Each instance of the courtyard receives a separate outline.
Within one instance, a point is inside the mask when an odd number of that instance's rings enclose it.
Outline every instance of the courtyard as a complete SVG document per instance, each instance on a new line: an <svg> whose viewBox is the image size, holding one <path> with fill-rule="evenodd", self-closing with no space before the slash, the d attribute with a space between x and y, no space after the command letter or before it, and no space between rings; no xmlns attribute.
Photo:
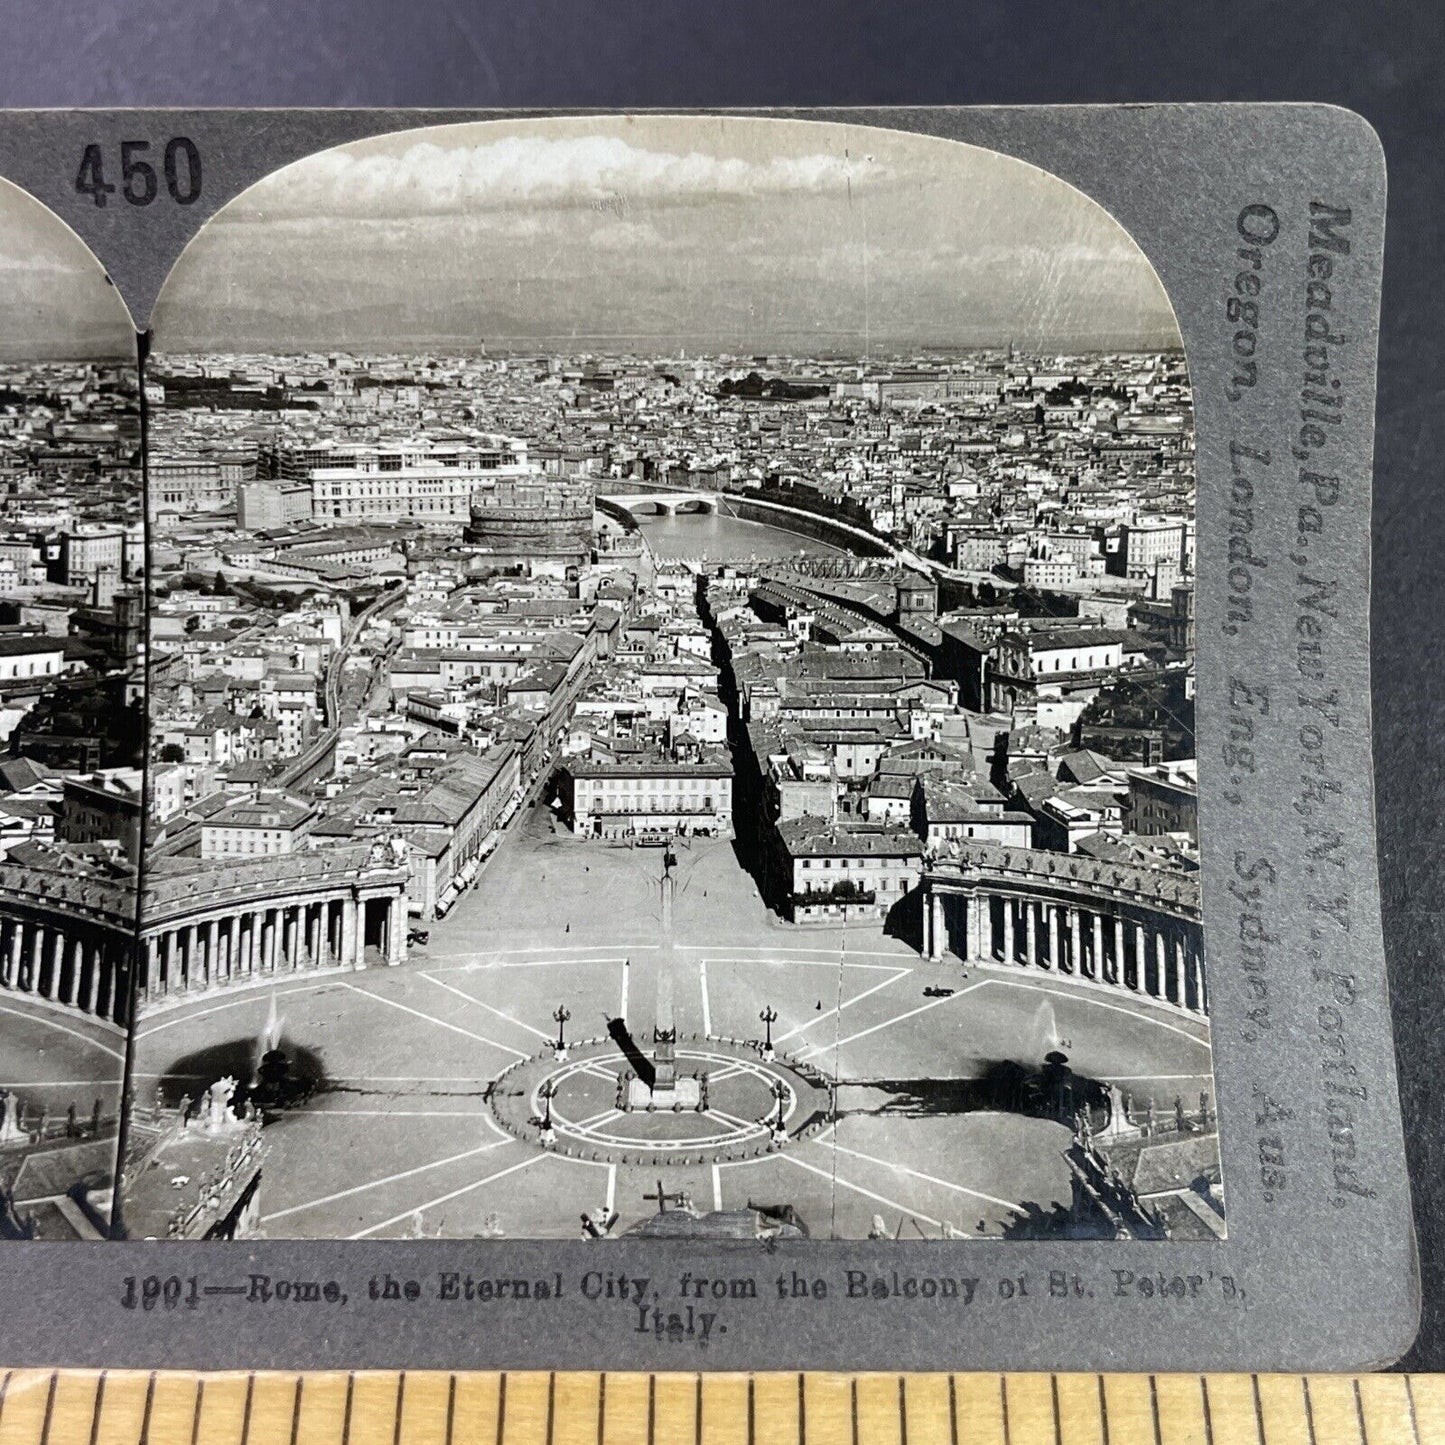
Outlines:
<svg viewBox="0 0 1445 1445"><path fill-rule="evenodd" d="M1078 1073L1117 1084L1136 1106L1168 1112L1213 1090L1207 1022L1136 997L1036 971L932 962L875 929L796 927L770 916L729 843L707 839L679 847L670 948L661 934L662 851L575 840L539 804L517 822L473 887L400 968L283 977L274 983L203 995L141 1018L135 1063L137 1099L192 1097L222 1072L248 1073L273 1013L292 1065L319 1085L311 1099L267 1126L262 1211L269 1237L578 1237L583 1213L611 1219L618 1234L655 1214L659 1189L702 1210L791 1205L814 1237L997 1235L1029 1205L1046 1210L1070 1199L1069 1131L1054 1122L968 1103L970 1085L1003 1061L1036 1067L1058 1050ZM655 1120L617 1108L628 1049L650 1050L662 968L667 967L680 1075L712 1071L718 1091L706 1114ZM538 1140L541 1080L558 1075L560 1131L550 1149ZM562 1076L554 1056L561 1009L568 1046L585 1061ZM767 1148L767 1124L783 1090L787 1143Z"/></svg>

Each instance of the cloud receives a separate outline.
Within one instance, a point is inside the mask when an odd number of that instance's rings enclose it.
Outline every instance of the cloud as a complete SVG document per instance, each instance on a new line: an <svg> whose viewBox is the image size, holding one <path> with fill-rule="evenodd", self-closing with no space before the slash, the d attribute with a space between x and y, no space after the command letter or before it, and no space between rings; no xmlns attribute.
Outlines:
<svg viewBox="0 0 1445 1445"><path fill-rule="evenodd" d="M648 149L612 135L514 136L476 145L415 141L396 153L354 146L322 152L275 173L232 205L228 220L273 220L296 216L375 217L465 213L522 206L595 208L624 218L630 206L829 193L840 195L882 179L887 168L869 156L822 153L753 157Z"/></svg>

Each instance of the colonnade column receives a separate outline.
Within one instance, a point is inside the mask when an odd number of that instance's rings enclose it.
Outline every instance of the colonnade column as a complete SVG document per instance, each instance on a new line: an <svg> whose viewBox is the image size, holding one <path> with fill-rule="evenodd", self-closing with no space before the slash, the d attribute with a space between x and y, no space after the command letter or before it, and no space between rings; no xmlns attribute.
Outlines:
<svg viewBox="0 0 1445 1445"><path fill-rule="evenodd" d="M49 985L43 996L52 1001L57 1000L60 992L62 971L67 945L67 939L64 930L58 927L51 930Z"/></svg>
<svg viewBox="0 0 1445 1445"><path fill-rule="evenodd" d="M1003 960L1008 963L1016 962L1014 931L1013 898L1005 893L1001 898L1003 918Z"/></svg>
<svg viewBox="0 0 1445 1445"><path fill-rule="evenodd" d="M341 946L339 963L343 967L358 968L364 966L364 948L358 948L357 939L358 930L357 901L351 897L344 897L341 902Z"/></svg>
<svg viewBox="0 0 1445 1445"><path fill-rule="evenodd" d="M1061 954L1060 904L1050 902L1046 905L1048 938L1049 966L1057 971L1071 971L1066 969Z"/></svg>
<svg viewBox="0 0 1445 1445"><path fill-rule="evenodd" d="M928 894L927 945L927 953L931 961L937 962L943 958L945 929L942 896L936 892Z"/></svg>
<svg viewBox="0 0 1445 1445"><path fill-rule="evenodd" d="M25 925L20 919L7 921L3 956L0 956L0 984L7 988L14 987L23 950Z"/></svg>
<svg viewBox="0 0 1445 1445"><path fill-rule="evenodd" d="M975 962L984 958L983 943L982 912L988 906L986 895L977 892L967 895L965 925L965 962Z"/></svg>
<svg viewBox="0 0 1445 1445"><path fill-rule="evenodd" d="M405 894L392 898L388 915L387 936L387 964L393 966L399 965L404 960L408 914Z"/></svg>
<svg viewBox="0 0 1445 1445"><path fill-rule="evenodd" d="M103 939L97 943L90 959L88 972L83 973L79 984L78 1005L85 1013L95 1013L102 972L107 966L107 947ZM158 957L153 940L147 940L145 944L147 951L146 967L148 987L153 997L159 992Z"/></svg>
<svg viewBox="0 0 1445 1445"><path fill-rule="evenodd" d="M71 946L71 956L70 967L63 976L61 1002L73 1006L80 1001L82 982L90 948L90 942L83 936L75 939Z"/></svg>
<svg viewBox="0 0 1445 1445"><path fill-rule="evenodd" d="M1025 924L1025 962L1028 967L1036 966L1038 962L1037 941L1037 908L1034 900L1026 898L1022 902Z"/></svg>

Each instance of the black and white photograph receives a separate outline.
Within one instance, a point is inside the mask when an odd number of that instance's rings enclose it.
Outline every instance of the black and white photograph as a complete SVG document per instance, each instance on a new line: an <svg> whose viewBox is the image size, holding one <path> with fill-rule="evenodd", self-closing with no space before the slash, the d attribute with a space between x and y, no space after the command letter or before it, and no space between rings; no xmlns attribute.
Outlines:
<svg viewBox="0 0 1445 1445"><path fill-rule="evenodd" d="M0 1240L99 1240L109 1234L137 921L137 870L143 827L144 518L135 335L126 309L93 254L57 216L8 182L0 181Z"/></svg>
<svg viewBox="0 0 1445 1445"><path fill-rule="evenodd" d="M1221 1240L1226 1233L1201 897L1196 749L1194 409L1181 333L1159 275L1121 224L1082 191L1024 161L969 144L862 125L748 117L614 116L457 123L354 141L269 174L199 228L159 293L146 369L148 558L134 552L131 405L103 367L5 363L6 564L25 576L6 621L5 924L37 868L73 870L80 893L120 889L144 833L130 1109L119 1197L129 1239ZM27 933L5 975L0 1163L16 1217L35 1212L8 1160L75 1155L114 1126L114 1102L78 1080L121 1016L86 993L88 952L67 933L53 961ZM147 663L145 808L138 809L129 681L140 649ZM48 648L64 678L36 688L9 665ZM144 573L146 635L126 630Z"/></svg>

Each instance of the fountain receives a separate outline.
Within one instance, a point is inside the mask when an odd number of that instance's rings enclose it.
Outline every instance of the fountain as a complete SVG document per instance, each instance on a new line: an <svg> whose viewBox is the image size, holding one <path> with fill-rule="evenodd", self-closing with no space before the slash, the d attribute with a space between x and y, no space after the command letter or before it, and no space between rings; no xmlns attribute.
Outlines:
<svg viewBox="0 0 1445 1445"><path fill-rule="evenodd" d="M256 1059L251 1087L245 1094L264 1111L282 1108L296 1102L308 1092L304 1082L292 1076L290 1056L280 1047L285 1022L278 1015L276 994L273 989L270 997L267 1018L255 1041Z"/></svg>
<svg viewBox="0 0 1445 1445"><path fill-rule="evenodd" d="M270 996L267 1019L256 1039L256 1058L253 1083L258 1086L263 1082L263 1076L271 1056L280 1053L279 1047L282 1031L282 1023L278 1015L276 990L272 989Z"/></svg>
<svg viewBox="0 0 1445 1445"><path fill-rule="evenodd" d="M1045 998L1040 1001L1035 1012L1033 1032L1033 1038L1036 1055L1041 1058L1058 1049L1060 1042L1054 1008L1051 1000Z"/></svg>

